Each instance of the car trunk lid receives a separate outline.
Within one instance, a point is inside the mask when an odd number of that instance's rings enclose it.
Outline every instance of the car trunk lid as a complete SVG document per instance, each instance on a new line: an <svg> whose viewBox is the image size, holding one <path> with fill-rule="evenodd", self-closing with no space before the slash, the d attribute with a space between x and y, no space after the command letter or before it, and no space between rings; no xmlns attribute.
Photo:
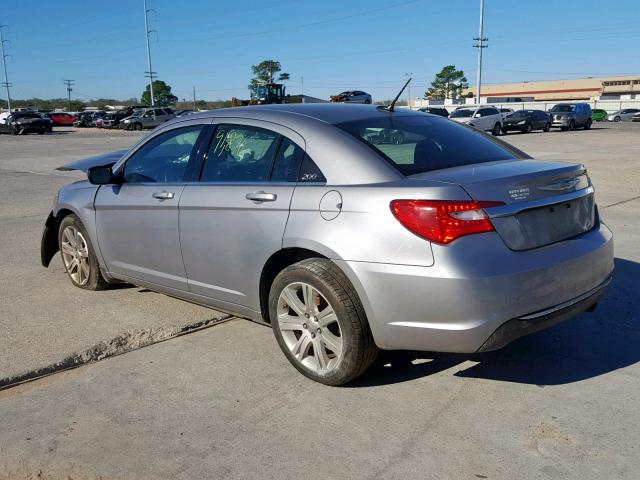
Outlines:
<svg viewBox="0 0 640 480"><path fill-rule="evenodd" d="M516 160L484 163L434 171L408 177L410 179L426 179L460 185L475 201L500 201L504 205L486 209L496 230L508 247L514 250L526 250L547 245L579 235L593 228L596 222L593 190L583 165L532 160Z"/></svg>

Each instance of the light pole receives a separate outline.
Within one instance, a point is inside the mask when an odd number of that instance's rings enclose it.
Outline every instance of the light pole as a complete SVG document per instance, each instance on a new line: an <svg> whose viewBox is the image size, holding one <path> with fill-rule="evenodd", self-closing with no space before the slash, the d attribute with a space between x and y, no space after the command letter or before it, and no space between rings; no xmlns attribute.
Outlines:
<svg viewBox="0 0 640 480"><path fill-rule="evenodd" d="M154 107L155 103L153 88L153 77L155 73L152 69L151 54L149 40L149 36L152 31L148 29L148 13L153 10L147 8L147 0L143 0L144 12L144 18L145 34L147 57L148 67L148 71L145 72L145 76L149 78L150 97L151 101L151 106Z"/></svg>
<svg viewBox="0 0 640 480"><path fill-rule="evenodd" d="M6 58L11 55L5 54L4 44L10 41L3 38L3 29L9 27L6 25L0 25L0 47L1 51L4 70L4 74L5 80L2 85L6 88L7 93L7 97L8 111L11 112L11 103L10 90L11 84L8 80L8 77L6 63Z"/></svg>
<svg viewBox="0 0 640 480"><path fill-rule="evenodd" d="M474 46L478 50L477 57L476 95L476 104L480 105L481 87L482 56L482 50L488 46L483 44L489 40L483 36L483 24L484 4L484 0L480 0L480 12L479 29L479 33L478 37L473 39L477 42Z"/></svg>
<svg viewBox="0 0 640 480"><path fill-rule="evenodd" d="M408 89L408 96L407 105L410 110L411 110L411 87L409 82ZM405 76L409 79L411 79L413 74L413 72L409 73L405 73Z"/></svg>

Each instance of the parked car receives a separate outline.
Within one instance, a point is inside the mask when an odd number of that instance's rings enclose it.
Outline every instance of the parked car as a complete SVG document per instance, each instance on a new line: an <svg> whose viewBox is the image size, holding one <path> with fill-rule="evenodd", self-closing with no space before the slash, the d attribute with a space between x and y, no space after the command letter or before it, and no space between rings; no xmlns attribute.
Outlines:
<svg viewBox="0 0 640 480"><path fill-rule="evenodd" d="M509 115L514 112L514 110L510 108L498 108L498 109L502 115L503 120Z"/></svg>
<svg viewBox="0 0 640 480"><path fill-rule="evenodd" d="M425 107L418 110L421 112L428 113L441 116L448 118L449 114L448 110L446 108L442 107Z"/></svg>
<svg viewBox="0 0 640 480"><path fill-rule="evenodd" d="M121 121L123 128L130 130L140 130L148 128L154 128L171 119L175 116L171 108L152 108L150 109L138 110L129 117L126 118Z"/></svg>
<svg viewBox="0 0 640 480"><path fill-rule="evenodd" d="M355 90L353 91L346 91L336 95L330 97L331 102L346 103L355 103L372 104L372 96L368 93L361 91Z"/></svg>
<svg viewBox="0 0 640 480"><path fill-rule="evenodd" d="M449 117L450 119L459 123L463 123L484 131L491 131L496 136L500 134L502 130L503 118L501 113L496 107L461 107L452 112Z"/></svg>
<svg viewBox="0 0 640 480"><path fill-rule="evenodd" d="M101 116L105 115L105 111L90 111L86 112L82 112L77 115L77 120L72 124L76 127L84 128L89 127L94 127L96 119L101 117Z"/></svg>
<svg viewBox="0 0 640 480"><path fill-rule="evenodd" d="M539 110L520 110L510 114L504 119L502 131L506 134L509 131L517 130L523 133L530 133L534 130L542 130L546 132L550 130L551 121L549 116L546 112Z"/></svg>
<svg viewBox="0 0 640 480"><path fill-rule="evenodd" d="M603 121L607 120L608 114L606 110L600 109L592 109L592 121L597 122Z"/></svg>
<svg viewBox="0 0 640 480"><path fill-rule="evenodd" d="M178 110L174 112L174 113L176 117L180 117L193 114L196 113L198 113L193 110L188 109L184 109L182 110Z"/></svg>
<svg viewBox="0 0 640 480"><path fill-rule="evenodd" d="M19 134L34 133L43 134L52 131L52 124L50 120L44 119L35 111L23 111L19 112L13 112L0 118L0 133L10 133L15 135Z"/></svg>
<svg viewBox="0 0 640 480"><path fill-rule="evenodd" d="M631 121L634 115L640 112L640 109L632 108L624 109L616 111L612 114L608 115L607 120L612 122L627 121Z"/></svg>
<svg viewBox="0 0 640 480"><path fill-rule="evenodd" d="M562 103L554 106L550 111L552 119L552 127L560 127L561 130L574 130L581 127L586 130L591 128L592 122L592 114L591 107L586 103Z"/></svg>
<svg viewBox="0 0 640 480"><path fill-rule="evenodd" d="M639 122L640 120L640 113L636 113L632 118L632 122Z"/></svg>
<svg viewBox="0 0 640 480"><path fill-rule="evenodd" d="M54 126L73 126L74 123L78 118L75 116L65 112L52 112L47 114L48 118L50 118Z"/></svg>
<svg viewBox="0 0 640 480"><path fill-rule="evenodd" d="M100 120L99 128L118 128L122 120L130 116L132 111L119 111L117 112L112 112L108 113Z"/></svg>
<svg viewBox="0 0 640 480"><path fill-rule="evenodd" d="M300 104L258 106L218 110L165 123L128 150L97 156L65 167L87 171L89 180L62 186L44 226L41 249L42 265L47 266L58 250L72 285L94 291L120 280L270 324L285 356L302 374L327 385L342 385L363 373L373 362L379 349L461 352L480 352L500 348L514 339L595 307L611 277L613 266L613 236L599 218L591 183L583 164L537 161L503 141L437 116L408 111L341 105ZM396 130L420 140L400 145L370 143L363 135L374 129Z"/></svg>

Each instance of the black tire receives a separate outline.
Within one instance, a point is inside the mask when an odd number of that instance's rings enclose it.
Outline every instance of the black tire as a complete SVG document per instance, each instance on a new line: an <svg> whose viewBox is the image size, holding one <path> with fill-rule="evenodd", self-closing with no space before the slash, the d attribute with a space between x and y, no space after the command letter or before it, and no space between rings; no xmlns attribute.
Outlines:
<svg viewBox="0 0 640 480"><path fill-rule="evenodd" d="M528 123L527 123L522 130L522 132L527 134L531 133L533 128L532 124Z"/></svg>
<svg viewBox="0 0 640 480"><path fill-rule="evenodd" d="M571 131L575 131L576 125L575 127L575 122L576 121L572 120L571 121L568 128L570 132Z"/></svg>
<svg viewBox="0 0 640 480"><path fill-rule="evenodd" d="M560 127L561 132L562 131L566 131L568 127Z"/></svg>
<svg viewBox="0 0 640 480"><path fill-rule="evenodd" d="M492 130L492 134L495 136L499 136L501 132L502 128L501 129L500 123L496 123L493 128Z"/></svg>
<svg viewBox="0 0 640 480"><path fill-rule="evenodd" d="M592 120L590 118L588 121L587 119L586 125L585 123L584 129L587 130L591 129L592 124Z"/></svg>
<svg viewBox="0 0 640 480"><path fill-rule="evenodd" d="M502 135L507 135L508 131L506 128L502 128Z"/></svg>
<svg viewBox="0 0 640 480"><path fill-rule="evenodd" d="M133 130L137 131L141 131L142 129L142 124L140 123L135 123L133 126Z"/></svg>
<svg viewBox="0 0 640 480"><path fill-rule="evenodd" d="M363 102L366 104L371 104L371 100L369 99L367 99Z"/></svg>
<svg viewBox="0 0 640 480"><path fill-rule="evenodd" d="M615 122L619 122L621 121L621 117L617 116L615 116L613 121Z"/></svg>
<svg viewBox="0 0 640 480"><path fill-rule="evenodd" d="M549 132L551 127L552 126L548 123L547 123L544 128L543 131L545 132Z"/></svg>
<svg viewBox="0 0 640 480"><path fill-rule="evenodd" d="M14 125L12 125L10 130L12 135L18 135L20 132L20 130Z"/></svg>
<svg viewBox="0 0 640 480"><path fill-rule="evenodd" d="M68 226L71 226L81 233L87 244L89 270L88 279L85 284L80 284L74 280L69 272L65 269L72 284L77 287L87 290L102 290L108 288L108 283L104 278L100 270L96 255L87 232L84 226L80 220L76 215L72 214L63 218L60 224L58 232L58 245L62 254L62 238L64 229Z"/></svg>
<svg viewBox="0 0 640 480"><path fill-rule="evenodd" d="M313 380L326 385L340 386L356 378L366 371L376 359L378 352L371 333L364 309L355 290L346 276L333 262L327 259L311 258L296 263L281 271L273 281L269 296L269 316L274 334L279 345L284 354L293 366L304 375ZM336 314L342 341L342 357L336 366L322 374L308 368L296 359L286 344L279 326L277 314L280 295L285 288L295 282L303 282L310 285L324 296Z"/></svg>

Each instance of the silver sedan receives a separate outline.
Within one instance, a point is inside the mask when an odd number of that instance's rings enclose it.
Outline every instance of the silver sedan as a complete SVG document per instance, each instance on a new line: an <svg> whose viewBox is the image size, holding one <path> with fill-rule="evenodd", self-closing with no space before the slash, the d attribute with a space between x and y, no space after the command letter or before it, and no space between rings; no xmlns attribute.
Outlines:
<svg viewBox="0 0 640 480"><path fill-rule="evenodd" d="M280 348L295 368L311 379L330 385L342 385L363 373L374 361L379 349L472 352L494 350L521 336L549 326L595 306L610 279L613 267L613 235L600 219L590 179L583 165L540 161L484 133L434 115L408 111L389 111L381 107L325 104L255 106L196 114L163 124L130 149L94 157L66 167L88 171L88 180L67 185L59 191L42 237L42 264L47 266L58 250L73 285L96 291L121 280L271 325Z"/></svg>

